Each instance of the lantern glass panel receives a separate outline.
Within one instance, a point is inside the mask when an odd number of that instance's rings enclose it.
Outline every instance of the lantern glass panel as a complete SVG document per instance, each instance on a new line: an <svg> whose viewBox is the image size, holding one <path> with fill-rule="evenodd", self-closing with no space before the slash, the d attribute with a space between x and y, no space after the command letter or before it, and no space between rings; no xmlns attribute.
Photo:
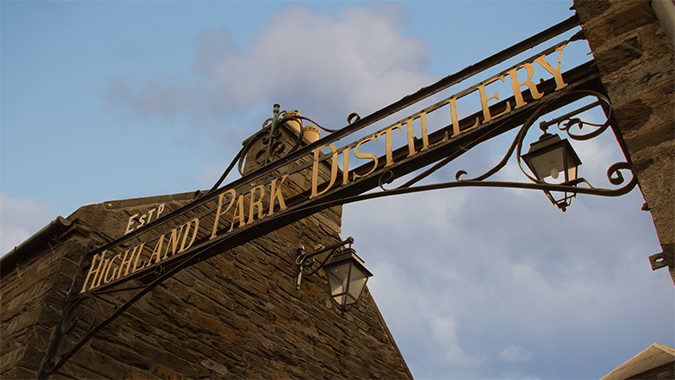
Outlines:
<svg viewBox="0 0 675 380"><path fill-rule="evenodd" d="M368 278L366 274L360 270L357 266L353 267L349 286L348 291L350 295L354 300L354 302L359 299L362 291L365 286L366 282Z"/></svg>
<svg viewBox="0 0 675 380"><path fill-rule="evenodd" d="M530 158L530 162L534 173L538 179L543 180L549 177L551 177L558 180L560 172L564 170L562 148L558 148Z"/></svg>
<svg viewBox="0 0 675 380"><path fill-rule="evenodd" d="M346 292L349 284L349 274L351 267L351 263L347 261L342 263L331 267L327 270L328 279L331 295L335 298L337 302L341 304L340 300Z"/></svg>
<svg viewBox="0 0 675 380"><path fill-rule="evenodd" d="M569 181L575 180L577 177L577 166L570 166L568 170L568 176L566 180Z"/></svg>

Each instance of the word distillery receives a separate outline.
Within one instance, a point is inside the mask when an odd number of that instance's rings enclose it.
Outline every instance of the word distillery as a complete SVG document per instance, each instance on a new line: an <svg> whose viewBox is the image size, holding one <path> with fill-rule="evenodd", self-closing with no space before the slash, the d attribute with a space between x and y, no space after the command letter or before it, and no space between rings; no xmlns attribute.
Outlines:
<svg viewBox="0 0 675 380"><path fill-rule="evenodd" d="M217 205L214 198L209 211L178 226L165 224L153 228L164 232L148 233L142 243L128 249L116 251L106 250L94 256L81 291L85 292L116 281L139 271L149 272L157 268L162 261L187 251L197 242L195 249L227 234L232 230L286 210L286 204L282 190L308 192L310 200L318 198L328 191L368 177L378 175L378 172L398 163L392 152L392 141L395 130L400 132L407 146L407 154L398 161L412 157L433 146L429 141L428 117L433 113L448 119L449 123L433 121L433 125L449 128L449 132L443 140L433 144L444 144L460 135L466 134L482 125L506 116L512 111L525 106L528 102L520 92L524 86L534 101L548 95L539 91L535 81L535 67L555 81L554 93L566 87L561 70L562 56L565 45L561 44L538 56L531 61L520 64L479 84L466 89L381 130L339 148L331 144L312 150L310 156L312 163L311 188L298 190L299 185L295 181L292 186L284 181L293 182L293 170L278 175L272 180L261 185L250 181L241 195L234 189L223 188L217 191ZM460 129L457 101L477 93L482 114L466 128ZM513 95L513 104L509 101L498 110L491 109L489 102L499 101L499 94L489 97L485 86L502 82ZM320 163L330 159L330 178L321 184L318 175ZM550 54L557 58L557 65L553 65L544 59ZM338 180L338 161L342 161L342 178ZM125 233L130 233L133 229L130 220ZM350 156L352 164L361 164L353 170L350 170ZM525 78L519 77L518 70L524 70ZM384 156L375 155L375 151L384 152ZM329 149L331 153L323 153L320 149ZM370 147L370 152L363 152L364 147ZM138 228L142 227L146 220L141 220ZM416 144L421 139L422 145Z"/></svg>

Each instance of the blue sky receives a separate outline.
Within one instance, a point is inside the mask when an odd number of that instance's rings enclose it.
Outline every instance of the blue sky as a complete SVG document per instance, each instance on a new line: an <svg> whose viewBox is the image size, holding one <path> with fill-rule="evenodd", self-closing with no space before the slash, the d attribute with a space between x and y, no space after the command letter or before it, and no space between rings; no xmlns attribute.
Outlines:
<svg viewBox="0 0 675 380"><path fill-rule="evenodd" d="M239 148L241 141L259 129L275 102L290 110L295 109L330 129L344 127L347 114L356 111L363 116L571 16L571 1L547 1L259 2L215 1L193 2L4 2L0 3L0 218L1 248L5 253L59 215L67 216L84 204L210 188ZM564 215L539 192L496 189L457 189L376 200L344 207L343 236L354 236L356 249L374 275L368 284L413 374L419 379L520 378L564 379L599 378L654 342L675 344L673 284L666 270L652 272L647 257L661 251L649 214L640 210L643 200L638 190L620 198L578 197ZM477 173L496 164L510 142L508 135L470 152L431 180L450 180L459 168ZM605 174L601 162L618 157L610 137L579 148L586 176ZM570 49L569 64L590 59L582 42ZM510 165L500 179L520 174ZM476 84L473 78L455 89Z"/></svg>

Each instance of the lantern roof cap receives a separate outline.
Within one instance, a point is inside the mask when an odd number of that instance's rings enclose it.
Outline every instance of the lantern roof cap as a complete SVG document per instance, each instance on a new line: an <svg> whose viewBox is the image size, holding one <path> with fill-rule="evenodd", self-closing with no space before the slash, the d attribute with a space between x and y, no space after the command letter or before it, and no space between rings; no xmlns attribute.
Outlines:
<svg viewBox="0 0 675 380"><path fill-rule="evenodd" d="M374 276L364 265L365 261L358 256L353 248L347 248L341 253L332 258L330 262L326 265L328 266L352 259L356 262L361 270L369 277Z"/></svg>

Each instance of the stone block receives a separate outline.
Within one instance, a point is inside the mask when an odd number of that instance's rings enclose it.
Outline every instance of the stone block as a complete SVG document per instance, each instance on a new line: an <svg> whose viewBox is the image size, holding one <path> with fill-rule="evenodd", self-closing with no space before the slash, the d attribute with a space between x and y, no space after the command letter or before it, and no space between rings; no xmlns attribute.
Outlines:
<svg viewBox="0 0 675 380"><path fill-rule="evenodd" d="M228 370L226 366L211 360L205 358L200 361L200 364L205 368L216 373L211 377L222 378L226 378L228 375Z"/></svg>
<svg viewBox="0 0 675 380"><path fill-rule="evenodd" d="M26 346L20 347L12 350L8 352L4 351L2 356L0 358L0 368L5 368L18 362L23 358L26 350Z"/></svg>
<svg viewBox="0 0 675 380"><path fill-rule="evenodd" d="M191 321L202 328L210 332L217 334L227 341L234 342L236 338L236 331L222 322L218 319L214 317L195 310L194 309L191 313Z"/></svg>
<svg viewBox="0 0 675 380"><path fill-rule="evenodd" d="M129 379L148 380L154 380L157 378L148 371L135 368L129 368L126 373L125 378Z"/></svg>
<svg viewBox="0 0 675 380"><path fill-rule="evenodd" d="M599 51L594 54L597 60L605 62L605 64L599 67L600 74L604 76L612 74L619 70L623 69L642 58L644 54L641 43L636 35L625 39L617 46L613 49L608 49L603 51Z"/></svg>
<svg viewBox="0 0 675 380"><path fill-rule="evenodd" d="M2 366L3 370L0 374L2 379L35 379L37 376L37 371L32 371L26 368L20 367L13 367L10 369Z"/></svg>
<svg viewBox="0 0 675 380"><path fill-rule="evenodd" d="M574 2L574 7L577 11L584 26L584 30L594 52L602 49L604 44L616 37L627 33L654 22L656 18L648 2L644 1L617 1L611 2L599 1L577 1Z"/></svg>
<svg viewBox="0 0 675 380"><path fill-rule="evenodd" d="M38 322L41 313L43 309L41 306L37 306L37 307L20 314L7 323L3 324L2 337L3 340L7 339L11 339L12 335L16 334L22 330L32 326Z"/></svg>
<svg viewBox="0 0 675 380"><path fill-rule="evenodd" d="M153 371L153 374L163 380L180 380L183 378L181 375L174 371L161 365L157 365Z"/></svg>

